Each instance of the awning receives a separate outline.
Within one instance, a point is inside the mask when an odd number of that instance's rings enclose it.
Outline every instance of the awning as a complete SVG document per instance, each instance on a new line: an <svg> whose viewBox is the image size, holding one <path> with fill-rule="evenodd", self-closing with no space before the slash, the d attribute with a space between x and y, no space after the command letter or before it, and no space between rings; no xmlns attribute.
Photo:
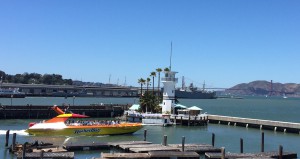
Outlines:
<svg viewBox="0 0 300 159"><path fill-rule="evenodd" d="M181 104L175 104L175 108L183 108L184 109L188 107Z"/></svg>
<svg viewBox="0 0 300 159"><path fill-rule="evenodd" d="M138 104L134 104L128 109L131 110L138 110L140 107L140 105Z"/></svg>
<svg viewBox="0 0 300 159"><path fill-rule="evenodd" d="M192 106L192 107L186 109L193 110L201 110L199 111L204 110L196 106Z"/></svg>

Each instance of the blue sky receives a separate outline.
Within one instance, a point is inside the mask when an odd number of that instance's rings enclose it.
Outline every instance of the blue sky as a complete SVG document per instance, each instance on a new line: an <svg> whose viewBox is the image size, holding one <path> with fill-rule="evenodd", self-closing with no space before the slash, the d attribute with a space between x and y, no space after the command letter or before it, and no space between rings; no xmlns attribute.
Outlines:
<svg viewBox="0 0 300 159"><path fill-rule="evenodd" d="M159 67L164 68L169 66L170 44L172 40L173 47L172 70L178 71L179 81L184 75L187 83L192 82L199 87L205 81L208 87L231 87L237 84L250 82L254 80L271 80L283 83L300 83L300 0L294 0L211 0L207 1L193 0L106 0L90 0L86 1L78 0L19 1L13 0L0 0L0 69L9 74L14 74L28 72L61 74L65 78L76 80L107 83L111 74L111 83L123 84L126 76L127 85L138 86L137 79L149 77L150 73Z"/></svg>

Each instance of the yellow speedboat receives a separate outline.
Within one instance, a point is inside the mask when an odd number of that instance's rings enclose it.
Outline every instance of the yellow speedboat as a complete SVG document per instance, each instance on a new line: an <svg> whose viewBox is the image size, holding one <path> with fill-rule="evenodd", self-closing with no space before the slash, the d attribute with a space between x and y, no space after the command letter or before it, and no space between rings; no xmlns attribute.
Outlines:
<svg viewBox="0 0 300 159"><path fill-rule="evenodd" d="M79 120L75 121L74 118L88 118L88 116L77 114L69 113L65 113L60 109L56 106L51 108L56 111L59 115L49 120L39 123L30 123L29 128L25 131L32 135L63 135L67 136L80 135L94 136L101 135L113 135L128 134L133 133L137 131L142 128L142 123L121 123L113 121L112 122L108 121L85 120Z"/></svg>

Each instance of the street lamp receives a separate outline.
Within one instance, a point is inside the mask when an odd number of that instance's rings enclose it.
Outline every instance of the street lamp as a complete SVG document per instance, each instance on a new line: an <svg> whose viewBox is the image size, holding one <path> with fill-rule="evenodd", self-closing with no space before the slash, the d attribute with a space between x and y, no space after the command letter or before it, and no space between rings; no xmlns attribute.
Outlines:
<svg viewBox="0 0 300 159"><path fill-rule="evenodd" d="M73 107L74 105L75 95L74 97L73 95Z"/></svg>

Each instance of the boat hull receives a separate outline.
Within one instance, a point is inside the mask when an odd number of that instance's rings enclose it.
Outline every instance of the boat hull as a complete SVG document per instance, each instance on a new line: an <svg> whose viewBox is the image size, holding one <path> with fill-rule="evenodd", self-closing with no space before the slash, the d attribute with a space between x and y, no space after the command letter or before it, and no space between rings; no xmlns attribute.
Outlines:
<svg viewBox="0 0 300 159"><path fill-rule="evenodd" d="M79 135L90 136L109 135L113 135L130 134L135 132L142 128L142 125L139 123L135 124L127 123L128 124L124 124L101 126L96 126L98 125L92 126L68 126L65 128L58 129L52 128L38 128L34 129L30 128L25 131L29 133L29 134L34 135L57 135L70 136Z"/></svg>

